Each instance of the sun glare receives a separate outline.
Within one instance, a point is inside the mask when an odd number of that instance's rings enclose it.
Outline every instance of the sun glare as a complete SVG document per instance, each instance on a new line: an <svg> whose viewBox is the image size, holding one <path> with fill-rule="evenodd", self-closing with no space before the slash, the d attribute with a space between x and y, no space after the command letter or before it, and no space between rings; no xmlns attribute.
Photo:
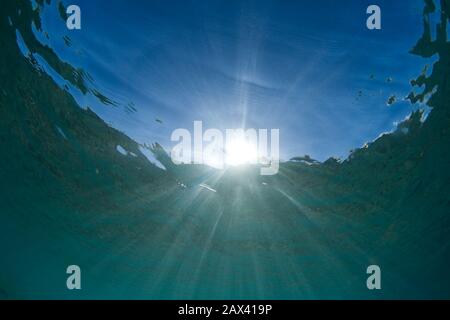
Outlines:
<svg viewBox="0 0 450 320"><path fill-rule="evenodd" d="M236 138L229 141L227 141L225 149L225 164L232 166L255 163L257 162L258 153L256 144L251 143L243 138Z"/></svg>

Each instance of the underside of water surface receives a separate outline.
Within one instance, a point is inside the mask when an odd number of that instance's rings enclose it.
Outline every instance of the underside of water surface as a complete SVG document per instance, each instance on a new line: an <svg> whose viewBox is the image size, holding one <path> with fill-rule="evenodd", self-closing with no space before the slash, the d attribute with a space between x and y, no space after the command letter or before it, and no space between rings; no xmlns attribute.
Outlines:
<svg viewBox="0 0 450 320"><path fill-rule="evenodd" d="M102 298L185 299L365 299L450 298L450 107L450 44L447 39L450 1L425 1L423 36L411 50L411 54L436 60L429 70L411 82L410 103L425 103L430 110L426 117L420 108L393 131L354 151L343 162L331 158L325 162L287 161L281 163L278 175L260 176L258 168L250 165L219 170L204 165L174 165L162 147L155 145L150 150L166 170L151 162L142 152L142 146L106 123L89 108L80 108L69 89L59 86L37 61L38 56L72 86L86 93L91 92L107 104L108 98L92 87L88 73L61 60L53 50L36 39L31 26L39 28L40 14L44 7L58 4L40 0L35 7L27 0L7 0L0 4L0 250L0 299L97 299ZM82 271L82 290L66 290L67 265L79 265ZM378 264L382 271L382 290L368 291L366 267ZM440 22L435 26L426 17L440 8ZM18 45L18 32L29 52L26 56ZM431 37L431 29L437 29L435 38Z"/></svg>

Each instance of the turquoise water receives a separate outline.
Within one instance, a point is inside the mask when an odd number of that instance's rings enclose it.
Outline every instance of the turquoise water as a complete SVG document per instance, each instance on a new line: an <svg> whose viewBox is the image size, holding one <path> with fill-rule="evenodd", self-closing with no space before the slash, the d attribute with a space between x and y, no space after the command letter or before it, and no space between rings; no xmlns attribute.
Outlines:
<svg viewBox="0 0 450 320"><path fill-rule="evenodd" d="M44 46L35 37L30 24L39 25L39 9L45 1L36 1L38 9L34 10L30 1L10 1L1 3L0 24L0 147L0 250L0 299L76 298L213 299L349 299L450 298L450 277L448 270L450 259L450 195L450 148L450 45L447 39L448 14L442 11L438 27L424 20L424 35L410 52L425 58L436 56L436 63L411 83L411 102L425 102L431 110L425 118L421 110L416 111L393 132L382 136L364 148L357 149L344 161L330 160L313 165L300 161L283 162L276 176L260 176L256 167L236 167L221 171L198 165L172 166L165 151L157 145L150 149L167 170L152 164L142 152L142 146L107 124L91 110L80 108L69 89L62 87L44 70L38 60L43 60L61 77L85 93L91 90L88 73L62 61L51 48ZM82 272L82 291L69 291L66 287L66 267L72 264L80 265ZM382 272L382 291L369 291L366 287L366 267L372 264L380 265ZM427 37L427 29L441 28L436 40ZM106 96L96 91L96 95L106 104L110 102ZM18 31L27 49L18 47ZM426 0L425 11L437 10ZM117 145L135 155L119 153ZM442 1L441 7L450 7L449 1ZM200 185L209 185L215 192Z"/></svg>

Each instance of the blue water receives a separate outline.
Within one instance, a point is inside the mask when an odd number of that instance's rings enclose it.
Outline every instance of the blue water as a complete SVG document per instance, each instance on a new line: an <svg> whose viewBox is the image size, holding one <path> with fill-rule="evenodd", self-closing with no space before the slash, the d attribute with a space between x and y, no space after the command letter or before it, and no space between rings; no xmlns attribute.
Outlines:
<svg viewBox="0 0 450 320"><path fill-rule="evenodd" d="M446 32L449 15L436 9L442 30L434 39L427 38L427 26L437 27L434 21L426 22L424 34L410 52L425 63L434 58L426 74L410 84L415 111L392 132L381 136L366 147L354 150L346 160L331 159L310 165L304 161L284 161L277 176L260 176L258 168L247 166L219 170L199 165L173 165L163 148L143 146L107 122L79 99L92 95L107 109L116 104L90 76L89 72L65 62L51 47L43 45L32 28L39 26L40 9L57 8L58 3L11 1L1 3L0 24L0 187L0 299L96 299L100 298L201 299L363 299L450 298L449 274L450 250L449 246L450 120L449 98L450 48ZM369 291L366 286L366 267L372 264L380 265L382 272L382 291ZM73 264L80 266L82 273L82 290L66 289L66 267ZM427 11L434 9L427 0ZM441 6L449 6L449 1L442 1Z"/></svg>

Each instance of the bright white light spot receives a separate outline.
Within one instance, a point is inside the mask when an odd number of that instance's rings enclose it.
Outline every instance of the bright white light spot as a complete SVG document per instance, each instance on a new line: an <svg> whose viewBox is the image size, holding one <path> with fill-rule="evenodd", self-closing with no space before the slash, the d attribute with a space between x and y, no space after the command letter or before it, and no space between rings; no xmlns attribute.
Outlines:
<svg viewBox="0 0 450 320"><path fill-rule="evenodd" d="M123 155L127 155L128 153L121 145L117 145L116 148L117 152L121 153Z"/></svg>
<svg viewBox="0 0 450 320"><path fill-rule="evenodd" d="M225 155L225 163L228 165L235 166L245 164L253 164L257 163L258 153L256 144L250 142L244 138L240 137L236 137L226 142Z"/></svg>

